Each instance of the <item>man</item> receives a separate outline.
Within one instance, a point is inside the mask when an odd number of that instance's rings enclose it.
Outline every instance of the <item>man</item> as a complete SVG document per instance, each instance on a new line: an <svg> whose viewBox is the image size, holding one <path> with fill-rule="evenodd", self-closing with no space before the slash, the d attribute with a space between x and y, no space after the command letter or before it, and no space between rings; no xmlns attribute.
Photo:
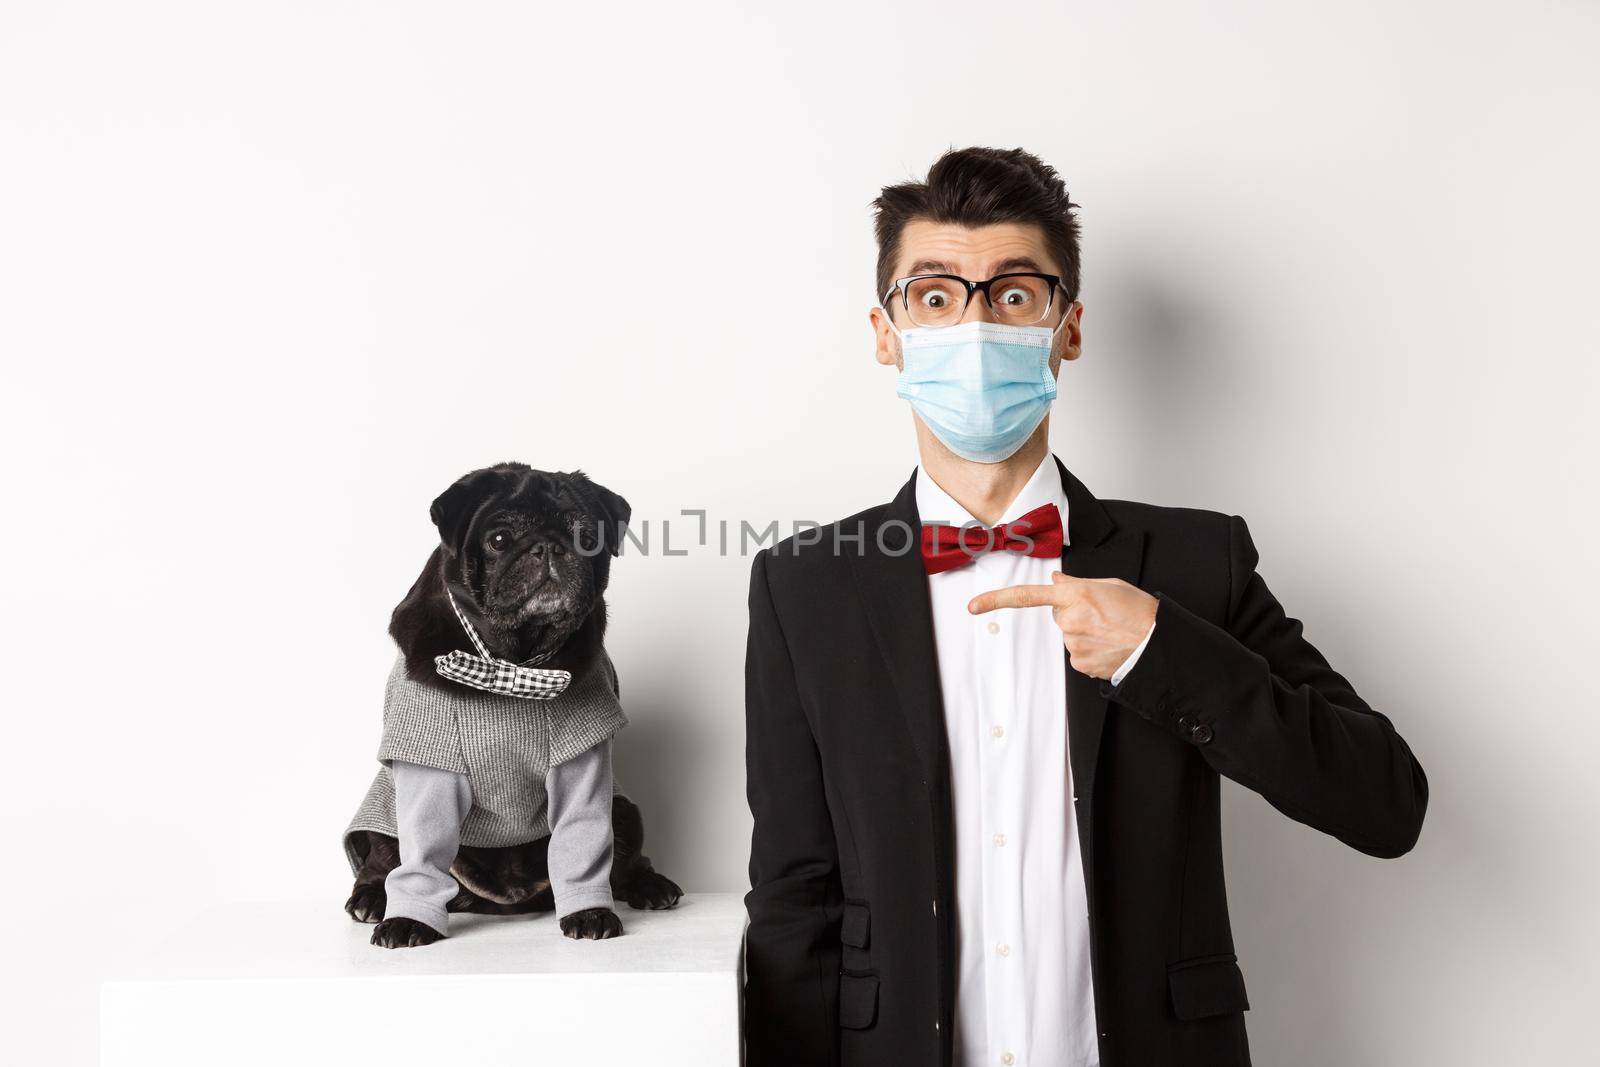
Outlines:
<svg viewBox="0 0 1600 1067"><path fill-rule="evenodd" d="M750 1067L787 1064L1123 1067L1248 1065L1245 983L1234 951L1224 893L1219 810L1220 775L1259 792L1284 813L1375 857L1401 856L1417 841L1427 799L1426 777L1403 740L1304 637L1255 571L1258 556L1243 518L1225 513L1098 498L1048 451L1048 411L1061 366L1082 354L1078 224L1057 173L1027 152L970 149L946 153L922 182L889 187L876 202L879 305L871 310L879 363L898 367L898 393L911 402L921 463L893 501L758 553L752 568L747 675L747 791L754 819L746 949L746 1040Z"/></svg>

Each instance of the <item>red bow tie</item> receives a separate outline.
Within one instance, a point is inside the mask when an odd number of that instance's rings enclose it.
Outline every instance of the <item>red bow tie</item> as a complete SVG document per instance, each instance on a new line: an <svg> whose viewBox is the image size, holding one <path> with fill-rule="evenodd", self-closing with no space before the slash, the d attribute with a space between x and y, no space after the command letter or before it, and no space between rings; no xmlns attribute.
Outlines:
<svg viewBox="0 0 1600 1067"><path fill-rule="evenodd" d="M921 550L926 572L932 575L970 564L978 553L999 550L1012 551L1040 558L1061 557L1064 541L1060 513L1055 504L1046 504L1027 513L1014 521L993 527L923 524Z"/></svg>

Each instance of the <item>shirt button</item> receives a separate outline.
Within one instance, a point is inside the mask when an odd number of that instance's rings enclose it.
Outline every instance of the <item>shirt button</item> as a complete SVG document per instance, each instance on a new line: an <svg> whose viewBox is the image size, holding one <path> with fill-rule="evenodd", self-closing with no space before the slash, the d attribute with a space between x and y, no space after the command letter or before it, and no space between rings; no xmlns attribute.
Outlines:
<svg viewBox="0 0 1600 1067"><path fill-rule="evenodd" d="M1001 1060L1002 1064L1009 1065L1013 1064L1015 1060L1013 1053L1009 1051L1004 1051L1001 1056Z"/></svg>
<svg viewBox="0 0 1600 1067"><path fill-rule="evenodd" d="M994 725L991 729L991 736L995 738L1000 738L1004 736L1004 727L1000 725Z"/></svg>
<svg viewBox="0 0 1600 1067"><path fill-rule="evenodd" d="M999 943L996 948L997 954L1003 957L1008 956L1010 949L1008 943Z"/></svg>
<svg viewBox="0 0 1600 1067"><path fill-rule="evenodd" d="M1000 629L999 623L995 621L990 621L987 625L987 629L990 634L998 634Z"/></svg>
<svg viewBox="0 0 1600 1067"><path fill-rule="evenodd" d="M997 846L1004 846L1006 842L1006 837L1004 833L996 833L994 836L994 844Z"/></svg>

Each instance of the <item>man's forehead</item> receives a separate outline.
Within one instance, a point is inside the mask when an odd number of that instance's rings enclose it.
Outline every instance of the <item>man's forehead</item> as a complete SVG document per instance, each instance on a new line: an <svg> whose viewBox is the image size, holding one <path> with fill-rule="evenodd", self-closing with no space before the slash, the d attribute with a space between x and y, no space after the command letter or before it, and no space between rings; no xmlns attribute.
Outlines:
<svg viewBox="0 0 1600 1067"><path fill-rule="evenodd" d="M975 279L986 277L997 268L1053 272L1057 269L1046 245L1041 228L1033 223L998 223L972 227L954 223L943 223L913 218L902 231L896 275L903 276L914 273L943 272L954 273Z"/></svg>

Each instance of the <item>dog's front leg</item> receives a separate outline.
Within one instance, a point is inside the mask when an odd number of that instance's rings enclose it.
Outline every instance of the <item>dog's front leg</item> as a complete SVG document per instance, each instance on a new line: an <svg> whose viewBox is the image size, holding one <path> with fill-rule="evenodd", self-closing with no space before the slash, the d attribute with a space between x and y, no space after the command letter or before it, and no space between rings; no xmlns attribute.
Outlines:
<svg viewBox="0 0 1600 1067"><path fill-rule="evenodd" d="M461 826L471 808L472 796L467 777L461 773L393 759L390 766L395 786L396 825L401 863L385 877L385 916L375 929L370 943L384 948L404 948L430 944L448 935L448 905L460 888L449 871L460 846Z"/></svg>
<svg viewBox="0 0 1600 1067"><path fill-rule="evenodd" d="M623 934L621 919L615 914L610 879L614 849L614 836L611 820L613 785L611 743L608 739L561 763L552 765L545 776L551 832L548 855L551 884L562 934L575 939L605 939Z"/></svg>

